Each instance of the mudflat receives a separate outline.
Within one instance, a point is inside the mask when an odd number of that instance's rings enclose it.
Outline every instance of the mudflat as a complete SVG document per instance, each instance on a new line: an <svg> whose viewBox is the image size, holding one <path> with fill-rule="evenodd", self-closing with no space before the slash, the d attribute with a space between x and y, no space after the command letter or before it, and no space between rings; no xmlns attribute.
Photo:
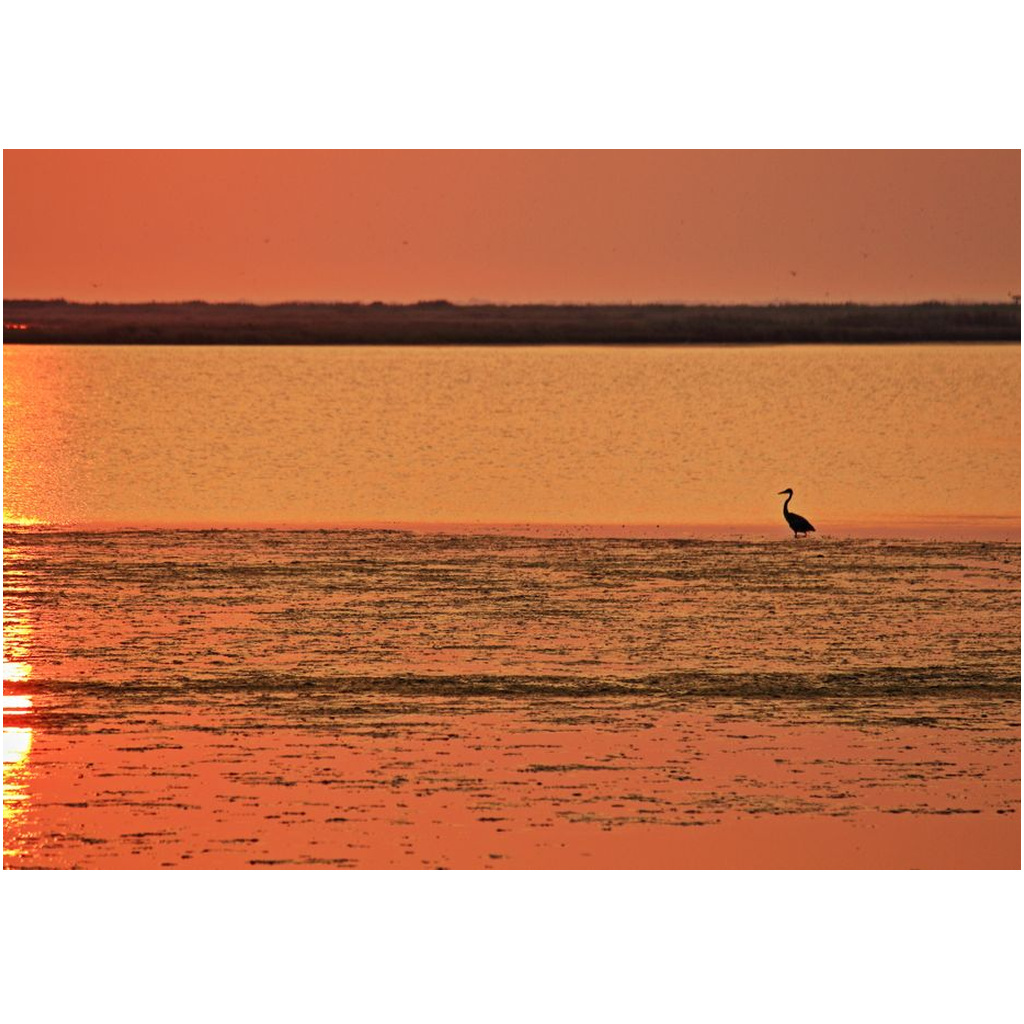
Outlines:
<svg viewBox="0 0 1024 1024"><path fill-rule="evenodd" d="M5 531L5 867L1016 867L1020 857L1020 548L1018 543L836 540L819 543L417 533L413 531L136 530L87 532L27 527Z"/></svg>

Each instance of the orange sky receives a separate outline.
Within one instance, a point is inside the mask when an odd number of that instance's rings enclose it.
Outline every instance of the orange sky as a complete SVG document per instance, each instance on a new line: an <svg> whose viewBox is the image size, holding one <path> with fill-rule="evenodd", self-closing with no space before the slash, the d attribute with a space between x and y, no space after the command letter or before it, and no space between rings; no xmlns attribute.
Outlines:
<svg viewBox="0 0 1024 1024"><path fill-rule="evenodd" d="M6 151L4 158L4 297L60 297L85 301L206 300L409 300L444 297L454 301L900 301L932 298L1001 300L1020 289L1020 151L773 152L399 151Z"/></svg>

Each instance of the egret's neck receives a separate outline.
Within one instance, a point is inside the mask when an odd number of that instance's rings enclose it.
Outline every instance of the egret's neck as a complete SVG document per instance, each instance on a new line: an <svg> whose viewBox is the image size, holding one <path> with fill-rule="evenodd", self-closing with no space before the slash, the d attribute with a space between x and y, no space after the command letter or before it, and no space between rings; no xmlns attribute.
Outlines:
<svg viewBox="0 0 1024 1024"><path fill-rule="evenodd" d="M792 498L792 494L788 494L784 503L784 513L788 511L788 506Z"/></svg>

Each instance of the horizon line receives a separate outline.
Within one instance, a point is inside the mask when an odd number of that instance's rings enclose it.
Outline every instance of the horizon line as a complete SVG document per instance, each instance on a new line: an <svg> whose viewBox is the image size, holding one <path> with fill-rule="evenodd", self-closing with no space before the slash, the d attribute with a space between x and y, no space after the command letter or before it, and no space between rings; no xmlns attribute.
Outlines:
<svg viewBox="0 0 1024 1024"><path fill-rule="evenodd" d="M848 299L747 299L724 301L697 299L662 299L640 300L629 299L583 300L571 299L545 300L450 299L442 297L412 299L408 300L332 298L250 299L207 299L195 297L186 299L155 298L143 299L83 299L58 296L40 297L4 297L2 302L14 304L57 304L83 306L128 306L177 305L249 306L268 308L279 306L325 306L421 308L513 308L522 307L571 308L664 307L728 309L737 308L772 308L796 306L834 307L851 306L867 306L877 308L897 308L919 306L999 306L1020 307L1020 302L1007 293L1005 298L913 298L902 300Z"/></svg>

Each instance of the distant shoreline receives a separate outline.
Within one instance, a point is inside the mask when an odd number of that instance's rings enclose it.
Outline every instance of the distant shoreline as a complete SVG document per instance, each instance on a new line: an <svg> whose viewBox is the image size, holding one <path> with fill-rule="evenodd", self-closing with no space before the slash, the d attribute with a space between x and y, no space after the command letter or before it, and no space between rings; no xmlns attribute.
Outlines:
<svg viewBox="0 0 1024 1024"><path fill-rule="evenodd" d="M195 302L130 304L76 303L59 300L4 300L4 343L32 344L295 345L749 345L838 344L1021 343L1021 306L1011 303L960 304L931 302L902 305L834 304L727 305L457 305L440 300L401 305L346 303L286 303L270 305Z"/></svg>

